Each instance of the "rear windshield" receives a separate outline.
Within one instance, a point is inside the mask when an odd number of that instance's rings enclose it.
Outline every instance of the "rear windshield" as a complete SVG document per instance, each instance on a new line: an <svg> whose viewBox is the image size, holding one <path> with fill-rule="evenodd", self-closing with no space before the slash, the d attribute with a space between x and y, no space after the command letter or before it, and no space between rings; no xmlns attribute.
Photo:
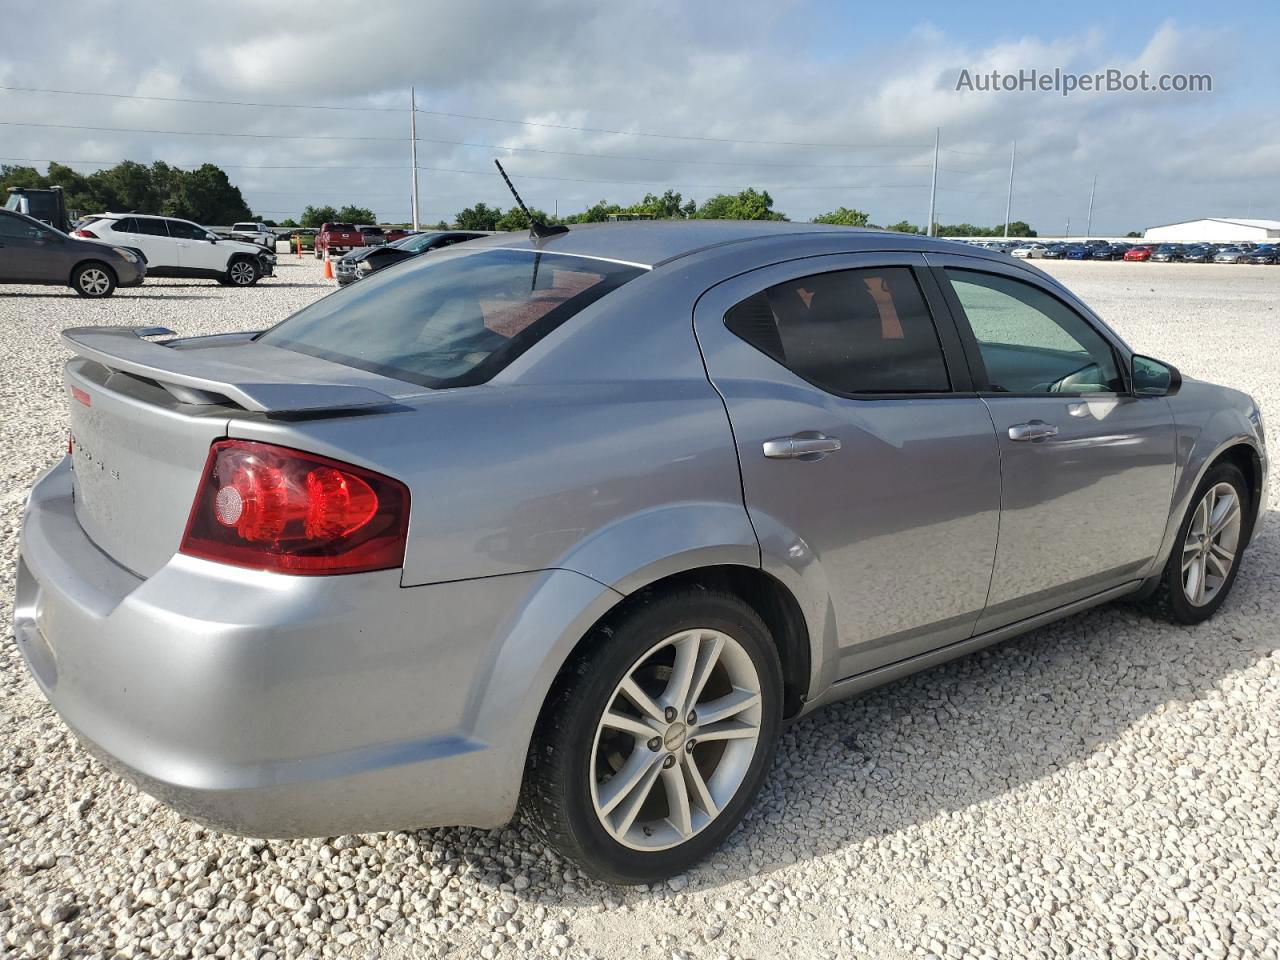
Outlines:
<svg viewBox="0 0 1280 960"><path fill-rule="evenodd" d="M310 305L258 337L262 342L433 388L470 385L486 381L563 322L644 271L636 267L592 259L527 251L492 250L442 259L424 257L392 270L382 271Z"/></svg>
<svg viewBox="0 0 1280 960"><path fill-rule="evenodd" d="M329 225L329 230L337 232L353 232L355 229L353 225L349 223L334 223Z"/></svg>

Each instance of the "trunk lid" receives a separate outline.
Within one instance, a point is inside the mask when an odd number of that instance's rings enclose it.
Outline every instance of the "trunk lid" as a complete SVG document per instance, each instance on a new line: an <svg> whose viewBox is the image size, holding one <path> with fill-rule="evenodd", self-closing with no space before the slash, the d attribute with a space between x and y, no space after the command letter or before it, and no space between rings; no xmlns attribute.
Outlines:
<svg viewBox="0 0 1280 960"><path fill-rule="evenodd" d="M248 340L248 334L180 341L168 346L143 340L130 328L83 328L64 332L64 340L78 355L65 366L72 437L75 511L83 530L100 549L137 575L148 578L165 565L179 548L212 442L227 435L230 420L239 417L316 416L353 407L394 406L397 399L425 392L424 388Z"/></svg>

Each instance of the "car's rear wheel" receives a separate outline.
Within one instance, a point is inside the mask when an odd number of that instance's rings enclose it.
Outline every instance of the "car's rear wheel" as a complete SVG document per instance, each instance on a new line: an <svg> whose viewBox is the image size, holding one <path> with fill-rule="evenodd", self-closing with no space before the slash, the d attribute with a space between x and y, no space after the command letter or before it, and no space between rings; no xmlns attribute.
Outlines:
<svg viewBox="0 0 1280 960"><path fill-rule="evenodd" d="M1250 500L1246 480L1234 464L1222 463L1210 469L1199 485L1181 525L1160 585L1151 600L1157 611L1173 621L1186 624L1197 624L1211 617L1225 601L1236 579L1242 552L1252 525Z"/></svg>
<svg viewBox="0 0 1280 960"><path fill-rule="evenodd" d="M89 298L101 298L110 296L116 288L117 280L114 271L103 263L92 261L76 266L71 277L71 285L77 294Z"/></svg>
<svg viewBox="0 0 1280 960"><path fill-rule="evenodd" d="M766 627L752 608L730 594L694 589L643 600L594 638L588 651L567 666L542 713L530 754L525 783L525 807L550 844L596 877L619 883L654 882L684 871L718 847L742 818L769 769L781 721L782 685L778 654Z"/></svg>
<svg viewBox="0 0 1280 960"><path fill-rule="evenodd" d="M256 261L248 257L239 257L230 262L225 277L226 281L229 285L243 287L251 286L257 282L261 274L259 266Z"/></svg>

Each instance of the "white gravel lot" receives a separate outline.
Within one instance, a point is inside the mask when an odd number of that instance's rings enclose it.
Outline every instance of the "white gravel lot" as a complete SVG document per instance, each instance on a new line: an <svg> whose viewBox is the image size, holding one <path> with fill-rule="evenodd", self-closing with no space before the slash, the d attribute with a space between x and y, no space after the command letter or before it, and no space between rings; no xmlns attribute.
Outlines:
<svg viewBox="0 0 1280 960"><path fill-rule="evenodd" d="M7 638L0 651L0 955L18 957L490 957L709 958L911 957L962 958L1280 958L1280 500L1275 472L1266 501L1270 521L1248 554L1232 597L1216 618L1194 629L1170 627L1124 605L1107 606L823 711L786 733L772 777L744 825L712 861L658 889L613 889L583 880L516 827L496 832L447 829L292 842L248 840L212 833L169 812L86 757L43 700L11 641L12 590L22 499L36 475L66 449L60 328L91 323L161 324L186 334L264 327L325 292L316 262L282 257L279 276L245 292L202 282L158 281L92 304L56 288L0 288L4 414L0 421L0 532L4 570L0 610ZM1140 350L1170 360L1186 373L1246 388L1262 401L1274 435L1280 418L1280 268L1276 267L1066 262L1048 264Z"/></svg>

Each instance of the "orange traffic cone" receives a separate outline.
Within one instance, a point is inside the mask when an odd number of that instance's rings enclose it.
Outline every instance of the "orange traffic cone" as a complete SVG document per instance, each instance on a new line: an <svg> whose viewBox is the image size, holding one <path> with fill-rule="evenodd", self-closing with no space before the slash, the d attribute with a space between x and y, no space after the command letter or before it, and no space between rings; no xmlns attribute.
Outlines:
<svg viewBox="0 0 1280 960"><path fill-rule="evenodd" d="M323 275L325 279L334 279L334 274L332 264L326 255L324 262L324 271Z"/></svg>

